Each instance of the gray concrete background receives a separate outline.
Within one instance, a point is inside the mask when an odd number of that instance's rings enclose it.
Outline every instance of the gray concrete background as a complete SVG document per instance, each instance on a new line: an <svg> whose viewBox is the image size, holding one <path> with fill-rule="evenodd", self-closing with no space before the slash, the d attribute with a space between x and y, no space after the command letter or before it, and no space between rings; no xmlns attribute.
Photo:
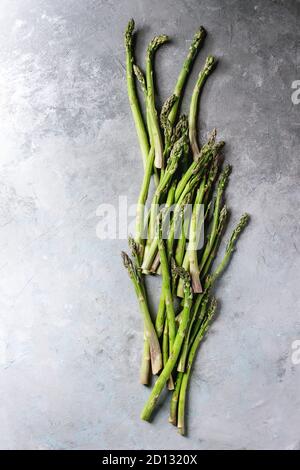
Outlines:
<svg viewBox="0 0 300 470"><path fill-rule="evenodd" d="M292 341L300 339L299 294L299 148L300 105L292 105L292 81L300 80L299 41L300 10L298 1L193 1L1 0L0 7L0 155L0 368L0 447L11 449L175 448L180 449L300 449L300 365L292 364ZM218 285L217 294L221 304L220 313L201 349L192 378L189 399L188 438L180 437L167 421L168 405L164 405L151 425L140 421L139 414L149 392L138 384L139 361L142 343L142 324L133 291L120 262L119 252L127 246L125 240L101 241L96 237L97 207L104 202L117 204L119 195L128 195L130 204L136 201L142 173L141 158L127 100L124 70L123 29L132 15L138 26L138 60L142 61L147 43L155 33L165 32L175 39L158 53L156 65L161 99L166 98L171 92L191 37L201 23L207 28L209 35L197 62L187 90L188 97L200 66L209 52L221 59L217 70L206 85L201 104L201 131L203 135L215 126L227 143L226 156L234 167L227 199L232 212L232 224L245 209L252 215L252 222L240 242L232 264Z"/></svg>

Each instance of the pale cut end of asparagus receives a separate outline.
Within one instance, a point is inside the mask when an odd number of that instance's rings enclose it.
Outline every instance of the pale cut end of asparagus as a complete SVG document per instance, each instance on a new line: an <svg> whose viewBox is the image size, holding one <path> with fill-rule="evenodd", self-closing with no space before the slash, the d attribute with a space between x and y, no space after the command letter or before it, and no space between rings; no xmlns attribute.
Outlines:
<svg viewBox="0 0 300 470"><path fill-rule="evenodd" d="M168 381L167 386L168 390L172 391L173 389L174 391L174 382L172 377L171 375Z"/></svg>
<svg viewBox="0 0 300 470"><path fill-rule="evenodd" d="M152 347L152 345L150 342L150 347L151 365L152 373L153 375L157 375L159 373L163 366L161 353L160 350L158 351Z"/></svg>
<svg viewBox="0 0 300 470"><path fill-rule="evenodd" d="M190 272L191 275L192 287L194 293L202 293L203 291L203 290L200 279L199 274Z"/></svg>

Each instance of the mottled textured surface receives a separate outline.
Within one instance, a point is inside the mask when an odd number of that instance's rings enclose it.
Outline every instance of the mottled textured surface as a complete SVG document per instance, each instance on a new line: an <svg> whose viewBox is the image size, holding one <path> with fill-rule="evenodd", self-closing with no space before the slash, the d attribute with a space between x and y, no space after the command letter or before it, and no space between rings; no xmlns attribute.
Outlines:
<svg viewBox="0 0 300 470"><path fill-rule="evenodd" d="M65 0L2 0L0 6L0 163L0 391L0 447L12 449L176 448L181 449L300 448L300 365L292 365L292 341L300 339L299 270L299 153L300 105L292 105L291 83L300 78L299 33L300 9L297 1L211 1ZM137 383L142 339L142 325L132 288L120 262L119 252L127 246L125 240L101 241L96 237L97 208L102 202L117 203L119 195L128 195L130 204L136 200L142 172L137 141L128 105L124 72L123 29L130 16L135 17L139 30L138 59L142 61L147 42L158 32L168 33L174 40L158 53L156 64L161 100L170 94L193 32L202 23L210 33L195 66L187 91L188 98L199 67L209 52L221 59L218 68L207 84L201 102L201 135L216 126L227 143L226 157L234 166L228 197L233 223L245 209L252 215L252 222L241 240L233 262L216 289L221 303L220 313L201 349L192 378L188 408L189 438L183 438L167 423L167 403L151 425L140 421L139 414L149 391Z"/></svg>

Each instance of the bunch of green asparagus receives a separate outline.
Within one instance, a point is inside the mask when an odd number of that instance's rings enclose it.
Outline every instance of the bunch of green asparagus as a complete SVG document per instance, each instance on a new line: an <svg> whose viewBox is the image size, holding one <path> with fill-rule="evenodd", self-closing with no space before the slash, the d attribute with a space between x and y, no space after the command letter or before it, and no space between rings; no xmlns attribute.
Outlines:
<svg viewBox="0 0 300 470"><path fill-rule="evenodd" d="M181 70L173 93L158 111L154 78L154 57L158 48L169 40L166 35L155 36L147 48L145 74L135 61L134 52L134 22L131 18L125 31L126 71L129 101L136 128L144 165L144 174L137 206L135 238L129 237L130 258L127 253L122 253L123 261L134 286L144 323L144 344L140 378L142 384L149 385L152 375L159 375L141 414L142 419L149 421L164 388L171 390L170 415L169 421L176 426L181 434L185 434L185 409L187 390L193 363L200 344L216 312L217 302L212 292L215 282L227 266L240 235L250 218L244 214L233 231L225 248L223 259L215 266L214 262L225 230L229 213L223 198L231 170L229 165L224 167L222 152L224 142L216 140L216 130L212 131L205 143L200 145L197 133L197 118L200 95L206 80L216 66L216 58L209 56L199 74L192 94L188 116L179 113L184 88L196 56L207 34L202 26L194 36ZM148 274L161 274L162 282L161 293L156 317L150 312L145 279ZM198 244L200 232L204 233L202 246ZM151 201L149 209L145 208L149 197ZM142 95L144 103L144 111L140 104ZM155 186L151 195L150 181ZM137 91L138 84L141 91Z"/></svg>

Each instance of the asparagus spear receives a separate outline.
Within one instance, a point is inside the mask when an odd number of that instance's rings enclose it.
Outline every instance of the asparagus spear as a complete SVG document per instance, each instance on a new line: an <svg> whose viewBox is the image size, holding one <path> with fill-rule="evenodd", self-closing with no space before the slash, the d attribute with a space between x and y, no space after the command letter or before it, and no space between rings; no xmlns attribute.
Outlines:
<svg viewBox="0 0 300 470"><path fill-rule="evenodd" d="M200 152L198 145L197 138L197 113L199 100L199 96L202 89L207 78L214 68L216 62L214 57L210 56L207 57L205 65L203 69L199 74L196 84L193 91L190 107L189 116L189 137L193 155L194 160L196 159Z"/></svg>
<svg viewBox="0 0 300 470"><path fill-rule="evenodd" d="M149 384L150 372L151 361L150 352L150 347L149 342L147 338L146 332L144 327L144 346L143 350L142 361L140 371L140 380L141 384L147 385ZM140 270L140 256L139 247L135 240L129 235L128 242L132 258L138 273ZM145 302L147 298L146 291L146 287L142 276L140 276L140 284L144 294Z"/></svg>
<svg viewBox="0 0 300 470"><path fill-rule="evenodd" d="M170 343L169 346L171 352L175 339L176 333L175 314L173 301L173 297L171 287L171 276L169 270L168 260L164 241L162 237L162 218L160 213L158 231L158 246L160 259L161 263L162 273L162 290L165 301L168 327Z"/></svg>
<svg viewBox="0 0 300 470"><path fill-rule="evenodd" d="M142 359L140 370L140 383L144 385L149 385L150 375L151 360L150 353L150 347L149 342L147 338L146 332L144 330L144 343Z"/></svg>
<svg viewBox="0 0 300 470"><path fill-rule="evenodd" d="M206 262L210 252L212 248L217 235L218 224L220 215L220 207L223 195L226 187L228 183L229 176L231 171L231 166L227 165L221 174L219 180L215 202L213 218L212 227L209 239L206 245L201 259L200 268L200 273Z"/></svg>
<svg viewBox="0 0 300 470"><path fill-rule="evenodd" d="M194 361L196 353L198 349L199 345L203 338L215 313L217 305L215 297L213 298L205 319L200 328L191 347L188 358L186 370L183 374L180 389L178 407L178 422L177 424L178 430L183 436L185 433L185 414L186 396L188 383L190 376L192 365Z"/></svg>
<svg viewBox="0 0 300 470"><path fill-rule="evenodd" d="M144 252L145 234L145 206L148 195L150 182L152 173L154 158L154 149L155 148L151 147L147 160L141 188L139 196L137 205L136 220L136 234L135 239L138 245L139 249L139 258L142 262Z"/></svg>
<svg viewBox="0 0 300 470"><path fill-rule="evenodd" d="M206 277L205 288L205 292L208 292L213 286L216 281L227 267L230 261L232 255L235 249L235 246L240 235L248 223L249 221L249 214L243 214L239 222L236 227L233 231L228 243L227 244L223 258L215 270L212 274ZM199 294L195 300L193 308L198 311L200 305L204 294ZM200 325L199 318L194 327L191 338L192 338L192 342L198 329Z"/></svg>
<svg viewBox="0 0 300 470"><path fill-rule="evenodd" d="M155 103L154 85L153 76L153 57L154 53L160 45L164 44L169 38L165 35L161 35L159 36L155 36L149 45L147 49L146 62L146 72L147 94L147 109L149 113L149 122L151 129L151 134L153 139L153 143L155 152L155 158L154 163L157 168L163 168L163 147L161 134L158 119Z"/></svg>
<svg viewBox="0 0 300 470"><path fill-rule="evenodd" d="M206 187L206 182L204 178L197 192L194 204L191 222L189 237L189 244L187 250L188 255L189 259L189 265L190 273L192 281L193 292L198 293L202 292L202 288L200 280L200 270L198 264L198 247L199 237L201 232L203 221L200 220L200 214L202 201L205 193Z"/></svg>
<svg viewBox="0 0 300 470"><path fill-rule="evenodd" d="M124 252L122 252L122 256L124 265L127 270L131 280L132 280L139 303L142 315L143 315L145 332L146 337L149 343L151 360L152 372L153 374L157 374L161 370L162 366L162 358L161 351L158 339L152 321L146 300L145 296L145 292L142 286L141 281L140 275L138 271L127 254Z"/></svg>
<svg viewBox="0 0 300 470"><path fill-rule="evenodd" d="M177 180L173 181L169 189L166 202L164 208L165 219L166 217L169 225L170 223L171 209L174 202L175 191L177 183L176 181ZM151 267L151 272L154 273L156 272L160 262L159 255L159 253L157 253L153 263Z"/></svg>
<svg viewBox="0 0 300 470"><path fill-rule="evenodd" d="M167 254L169 262L171 262L172 279L172 294L175 295L176 281L177 276L175 268L173 270L172 267L174 268L175 262L173 258L173 245L176 228L178 218L184 211L185 205L189 204L190 198L190 194L188 194L181 202L176 205L167 241ZM155 325L158 337L160 337L163 331L164 320L165 312L165 294L163 290L162 290L159 303L156 320L156 325Z"/></svg>
<svg viewBox="0 0 300 470"><path fill-rule="evenodd" d="M126 68L127 86L129 101L135 124L136 129L143 158L144 168L146 165L147 158L149 151L149 144L148 137L142 115L136 91L134 76L133 66L134 62L133 49L133 33L135 24L133 19L131 19L128 24L125 33Z"/></svg>
<svg viewBox="0 0 300 470"><path fill-rule="evenodd" d="M172 350L168 360L165 366L161 372L143 409L141 416L143 420L149 421L162 391L166 384L176 364L184 338L187 326L189 321L190 311L193 296L192 293L189 274L182 268L177 268L180 276L184 278L184 306L181 320Z"/></svg>
<svg viewBox="0 0 300 470"><path fill-rule="evenodd" d="M158 186L159 182L159 177L158 172L156 168L153 164L154 162L154 147L150 123L149 113L147 105L147 87L145 78L143 73L141 69L135 64L134 63L133 68L136 77L140 84L142 91L143 92L145 101L147 118L147 124L149 135L150 142L151 144L149 152L153 155L152 165L154 174L154 179L156 187Z"/></svg>
<svg viewBox="0 0 300 470"><path fill-rule="evenodd" d="M171 112L169 116L170 121L172 124L175 122L178 110L178 108L183 89L186 83L189 74L193 64L195 58L205 38L206 34L205 29L201 26L194 36L191 44L186 58L184 62L177 81L175 88L174 93L178 98L177 102L175 103Z"/></svg>
<svg viewBox="0 0 300 470"><path fill-rule="evenodd" d="M197 332L201 324L205 314L207 306L209 291L210 293L210 287L207 279L205 286L205 293L201 293L198 298L202 300L197 302L200 303L199 307L195 304L192 309L191 318L186 336L185 337L177 367L177 372L184 372L186 367L186 361L188 353L190 346L190 338L194 331ZM200 315L198 313L200 308ZM196 319L196 326L194 326Z"/></svg>
<svg viewBox="0 0 300 470"><path fill-rule="evenodd" d="M164 134L164 161L166 161L169 155L171 149L172 143L172 135L173 129L172 124L169 119L169 115L170 111L178 99L174 93L166 100L162 107L160 117L160 121ZM178 138L182 137L180 135Z"/></svg>
<svg viewBox="0 0 300 470"><path fill-rule="evenodd" d="M177 425L177 414L178 404L180 392L183 376L183 372L178 372L177 375L176 379L175 388L172 394L171 402L170 405L170 409L169 422L175 426Z"/></svg>
<svg viewBox="0 0 300 470"><path fill-rule="evenodd" d="M202 148L200 153L198 157L189 167L186 172L182 177L178 184L175 195L175 201L178 201L188 182L192 176L200 172L204 172L207 168L209 164L215 157L219 152L224 145L222 141L218 143L215 142L215 131L209 137L208 141Z"/></svg>
<svg viewBox="0 0 300 470"><path fill-rule="evenodd" d="M151 247L147 254L147 261L143 260L142 269L146 271L150 269L156 252L157 246L157 239L154 244L154 250L151 245L151 244L155 238L155 224L158 213L158 207L162 194L166 192L171 182L173 176L177 169L179 160L182 155L184 142L184 136L175 143L172 149L169 159L168 159L164 175L162 177L156 190L151 204L149 225L148 244Z"/></svg>

